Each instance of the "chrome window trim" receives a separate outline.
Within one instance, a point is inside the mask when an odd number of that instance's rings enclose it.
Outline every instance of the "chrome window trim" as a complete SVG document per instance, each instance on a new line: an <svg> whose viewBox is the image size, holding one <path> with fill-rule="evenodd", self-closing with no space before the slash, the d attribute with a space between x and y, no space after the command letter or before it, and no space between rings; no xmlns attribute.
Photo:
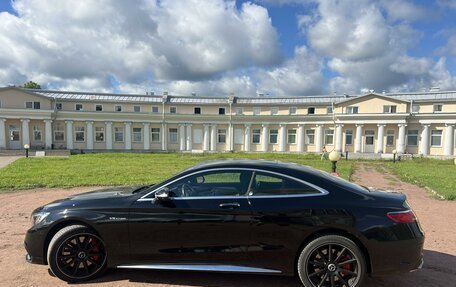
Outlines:
<svg viewBox="0 0 456 287"><path fill-rule="evenodd" d="M283 273L279 270L260 268L243 266L233 265L211 264L169 264L152 264L124 265L120 265L116 268L129 269L143 269L166 270L176 270L199 271L227 272L253 273Z"/></svg>
<svg viewBox="0 0 456 287"><path fill-rule="evenodd" d="M213 196L191 197L176 197L171 199L176 200L184 200L207 199L228 199L251 198L287 198L308 197L328 195L329 193L328 191L320 187L308 182L298 178L284 174L272 171L255 168L238 168L229 167L225 168L214 168L202 170L197 171L178 178L164 185L154 189L148 193L137 200L138 201L154 201L156 198L146 198L155 192L160 189L176 182L182 179L198 174L206 172L217 171L238 171L243 170L252 172L252 177L249 186L249 190L251 185L253 176L254 176L255 172L260 172L272 174L279 176L285 177L302 183L307 185L315 189L321 193L317 194L303 194L281 195L254 195L250 196L246 195L238 196Z"/></svg>

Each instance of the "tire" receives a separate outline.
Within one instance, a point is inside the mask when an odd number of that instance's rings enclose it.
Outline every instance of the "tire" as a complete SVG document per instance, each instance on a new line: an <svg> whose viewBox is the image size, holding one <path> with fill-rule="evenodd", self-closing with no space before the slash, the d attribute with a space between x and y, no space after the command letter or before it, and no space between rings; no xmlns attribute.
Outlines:
<svg viewBox="0 0 456 287"><path fill-rule="evenodd" d="M70 225L59 230L54 236L50 242L47 254L47 258L50 270L55 276L64 281L71 283L86 281L93 279L101 275L106 269L107 263L107 256L104 244L101 238L91 229L82 225Z"/></svg>
<svg viewBox="0 0 456 287"><path fill-rule="evenodd" d="M313 240L304 247L299 257L297 267L300 280L305 287L315 287L320 286L325 287L361 287L364 279L367 268L364 256L359 247L351 240L345 237L337 235L324 235Z"/></svg>

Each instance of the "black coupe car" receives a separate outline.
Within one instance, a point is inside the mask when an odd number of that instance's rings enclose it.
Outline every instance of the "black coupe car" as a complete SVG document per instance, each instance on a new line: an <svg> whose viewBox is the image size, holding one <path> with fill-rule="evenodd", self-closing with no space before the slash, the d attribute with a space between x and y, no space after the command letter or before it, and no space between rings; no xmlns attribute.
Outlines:
<svg viewBox="0 0 456 287"><path fill-rule="evenodd" d="M321 171L295 164L256 160L227 160L204 163L190 168L159 184L134 188L115 188L74 195L38 208L32 214L33 225L28 231L25 238L26 258L29 262L48 265L55 276L69 282L89 280L101 275L106 268L132 268L257 273L287 275L297 274L305 286L361 286L365 274L376 275L406 272L420 268L423 262L422 253L424 234L404 195L399 193L378 191L359 186Z"/></svg>

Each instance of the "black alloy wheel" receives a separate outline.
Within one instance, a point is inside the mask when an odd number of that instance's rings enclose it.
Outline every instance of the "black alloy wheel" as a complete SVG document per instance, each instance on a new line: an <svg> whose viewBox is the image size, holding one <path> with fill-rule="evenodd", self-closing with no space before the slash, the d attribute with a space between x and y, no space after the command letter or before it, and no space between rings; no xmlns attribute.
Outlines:
<svg viewBox="0 0 456 287"><path fill-rule="evenodd" d="M105 270L107 257L105 248L102 240L92 231L85 226L77 225L73 225L64 228L58 232L51 241L48 252L48 261L51 271L59 278L68 282L76 282L89 280L98 276Z"/></svg>
<svg viewBox="0 0 456 287"><path fill-rule="evenodd" d="M336 235L329 235L317 238L308 244L303 250L299 259L298 266L298 273L303 284L307 287L356 287L361 286L362 281L366 272L366 266L363 254L353 241L344 237Z"/></svg>

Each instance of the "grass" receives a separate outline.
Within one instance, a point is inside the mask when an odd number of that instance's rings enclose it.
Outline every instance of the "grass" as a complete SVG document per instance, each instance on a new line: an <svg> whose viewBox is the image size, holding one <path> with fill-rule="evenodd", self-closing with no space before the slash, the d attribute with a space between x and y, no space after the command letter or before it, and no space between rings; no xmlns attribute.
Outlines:
<svg viewBox="0 0 456 287"><path fill-rule="evenodd" d="M242 158L276 160L287 162L293 162L314 167L323 170L330 171L332 164L328 161L321 161L319 156L313 155L282 154L264 153L254 154L232 153L204 154L173 154L105 153L95 154L73 155L66 158L52 157L20 159L0 171L0 190L4 191L9 190L28 189L42 187L108 186L125 185L136 185L157 183L182 170L203 161L219 159L238 159ZM338 163L338 171L342 177L348 179L353 171L354 162L342 160Z"/></svg>
<svg viewBox="0 0 456 287"><path fill-rule="evenodd" d="M453 160L440 160L421 158L414 158L416 159L401 161L396 163L388 162L384 164L389 168L403 180L409 182L416 184L420 186L429 188L437 192L437 194L442 196L447 200L456 200L456 180L454 176L456 175L456 166Z"/></svg>

